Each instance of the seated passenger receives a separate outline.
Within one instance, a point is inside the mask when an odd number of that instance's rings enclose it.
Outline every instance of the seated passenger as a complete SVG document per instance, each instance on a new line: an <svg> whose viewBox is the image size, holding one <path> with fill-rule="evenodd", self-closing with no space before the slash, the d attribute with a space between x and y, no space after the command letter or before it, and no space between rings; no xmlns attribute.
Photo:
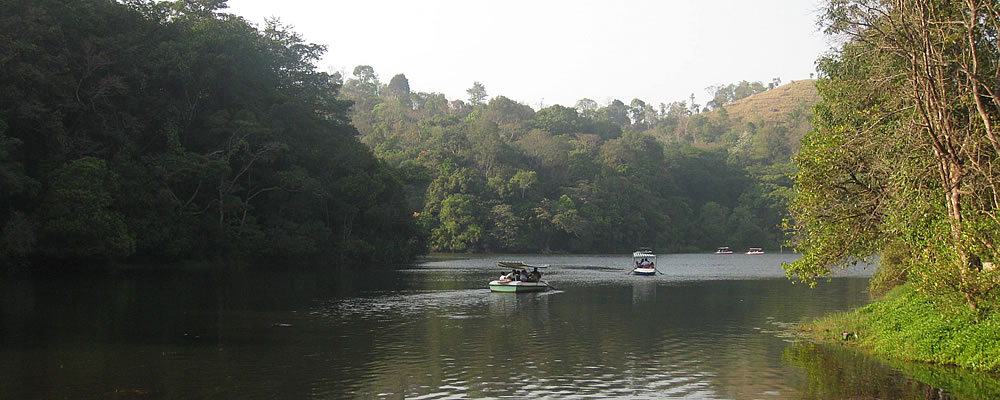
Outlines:
<svg viewBox="0 0 1000 400"><path fill-rule="evenodd" d="M529 279L530 277L531 281L536 282L540 281L540 280L542 273L536 268L532 269L534 270L529 274Z"/></svg>

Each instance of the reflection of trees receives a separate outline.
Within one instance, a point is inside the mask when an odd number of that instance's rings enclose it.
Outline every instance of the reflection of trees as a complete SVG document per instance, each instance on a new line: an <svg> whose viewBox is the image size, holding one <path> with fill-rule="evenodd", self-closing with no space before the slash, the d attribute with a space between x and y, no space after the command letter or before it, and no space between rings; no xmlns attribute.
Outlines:
<svg viewBox="0 0 1000 400"><path fill-rule="evenodd" d="M406 346L376 344L370 359L380 360L367 375L372 377L357 393L416 396L435 393L493 397L569 393L575 396L598 396L645 395L747 398L777 390L784 394L809 391L790 386L787 377L776 378L788 369L777 360L788 344L773 335L749 327L765 325L771 316L786 321L823 313L831 307L848 307L845 301L865 289L865 280L812 289L777 279L771 282L728 281L689 285L668 285L652 280L633 282L629 285L572 288L557 294L486 294L487 300L455 310L424 310L392 335L402 338ZM787 298L801 295L804 290L823 300L789 303Z"/></svg>
<svg viewBox="0 0 1000 400"><path fill-rule="evenodd" d="M949 368L918 363L895 362L892 369L884 363L859 354L856 350L836 346L811 344L802 342L786 347L781 360L807 373L798 388L810 398L890 398L905 399L950 398L952 394L960 398L1000 398L1000 383L985 374L953 368ZM932 386L922 382L930 382Z"/></svg>
<svg viewBox="0 0 1000 400"><path fill-rule="evenodd" d="M978 399L1000 399L1000 379L995 375L954 367L946 367L922 363L889 361L893 367L921 382L925 382L932 386L925 386L929 389L936 387L942 388L959 398Z"/></svg>
<svg viewBox="0 0 1000 400"><path fill-rule="evenodd" d="M995 380L948 369L901 363L903 374L844 349L791 345L763 330L775 329L768 321L791 321L857 305L866 286L866 279L840 279L813 289L778 279L766 281L720 281L683 284L650 277L591 286L561 279L566 270L551 274L562 293L490 294L482 284L495 276L492 268L470 290L470 274L447 268L388 275L384 269L350 271L352 279L339 279L314 273L266 272L230 276L196 273L157 274L102 283L77 280L34 290L8 290L12 285L0 284L0 298L8 299L0 323L1 343L37 340L39 344L56 343L68 350L13 353L0 347L0 380L0 398L71 397L120 389L149 390L162 398L276 397L303 398L398 398L437 394L467 397L672 397L739 398L781 397L818 398L919 398L933 387L906 380L909 375L966 398L998 398ZM33 396L26 392L44 384L51 396ZM25 310L17 312L10 299L18 300ZM275 322L290 323L292 327L272 327Z"/></svg>

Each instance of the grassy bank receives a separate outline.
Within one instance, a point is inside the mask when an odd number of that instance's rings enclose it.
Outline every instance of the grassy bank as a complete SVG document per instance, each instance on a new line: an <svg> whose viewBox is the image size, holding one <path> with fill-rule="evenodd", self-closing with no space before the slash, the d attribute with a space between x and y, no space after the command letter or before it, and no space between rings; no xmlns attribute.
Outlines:
<svg viewBox="0 0 1000 400"><path fill-rule="evenodd" d="M967 308L953 307L943 310L907 285L903 285L890 292L880 301L850 312L832 314L803 326L803 330L814 339L819 341L844 343L883 358L906 361L915 361L958 366L984 372L1000 373L1000 312L995 308L990 312L978 315Z"/></svg>

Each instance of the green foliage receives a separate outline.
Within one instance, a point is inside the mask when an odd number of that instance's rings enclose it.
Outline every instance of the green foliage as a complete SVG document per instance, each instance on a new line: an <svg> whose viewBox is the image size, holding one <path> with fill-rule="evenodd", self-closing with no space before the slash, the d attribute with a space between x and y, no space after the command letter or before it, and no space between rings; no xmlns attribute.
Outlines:
<svg viewBox="0 0 1000 400"><path fill-rule="evenodd" d="M481 105L488 96L484 85L482 85L479 81L474 82L472 87L467 90L467 92L469 95L469 103L475 106Z"/></svg>
<svg viewBox="0 0 1000 400"><path fill-rule="evenodd" d="M107 167L105 161L88 156L56 170L45 180L51 183L37 213L40 220L39 243L42 252L48 257L63 260L116 260L131 255L135 247L135 239L128 232L124 215L112 209L112 196L118 189L116 176Z"/></svg>
<svg viewBox="0 0 1000 400"><path fill-rule="evenodd" d="M832 315L808 324L818 338L829 341L844 342L845 332L849 342L880 356L900 360L920 361L959 366L979 371L1000 372L1000 347L995 345L1000 342L1000 315L996 311L981 313L972 311L962 305L963 299L952 299L954 305L942 309L938 299L931 299L923 295L910 285L904 285L896 288L882 300L852 312Z"/></svg>
<svg viewBox="0 0 1000 400"><path fill-rule="evenodd" d="M356 102L351 115L364 143L390 165L426 171L429 175L406 181L407 192L420 199L420 218L434 251L555 252L624 252L642 244L666 251L696 251L712 249L720 245L778 247L781 239L779 228L790 189L788 154L796 148L780 124L749 125L744 162L729 162L729 144L720 141L725 134L745 122L691 114L684 102L658 108L637 98L627 105L617 99L603 108L592 101L582 101L580 110L555 104L537 111L499 95L484 105L466 106L431 93L411 93L413 109L399 109L392 85L362 91L365 81L359 77L345 82L344 95ZM662 132L702 123L707 133L699 137L703 145L697 148L684 141L664 140ZM719 206L722 215L699 214L707 202ZM363 66L364 76L374 76L374 72ZM733 225L715 220L738 221Z"/></svg>
<svg viewBox="0 0 1000 400"><path fill-rule="evenodd" d="M451 194L441 202L439 217L440 225L432 233L432 250L450 252L462 252L478 249L484 233L482 225L478 220L478 216L482 214L481 208L474 196L466 194Z"/></svg>
<svg viewBox="0 0 1000 400"><path fill-rule="evenodd" d="M797 158L796 195L792 202L790 226L796 230L792 242L805 256L786 268L787 273L807 281L831 274L834 269L877 253L889 254L884 276L878 276L878 290L905 278L914 288L936 300L962 297L969 308L988 307L1000 282L989 265L997 257L996 243L1000 239L995 190L1000 179L991 165L1000 150L992 128L1000 119L1000 99L982 95L996 87L999 54L992 44L997 23L991 3L979 1L933 4L917 1L883 2L830 1L824 21L830 33L845 34L852 39L818 63L823 74L817 86L824 100L815 107L814 130L807 135ZM898 256L890 245L905 249L906 255Z"/></svg>
<svg viewBox="0 0 1000 400"><path fill-rule="evenodd" d="M33 261L157 261L215 258L238 260L253 257L259 260L332 257L361 262L372 258L405 260L424 251L423 238L413 219L414 207L408 206L395 171L381 164L354 137L358 132L348 124L349 102L339 99L340 77L317 71L314 64L326 50L273 21L260 30L240 18L221 13L224 1L127 2L44 0L11 4L0 19L0 31L6 32L0 77L0 221L4 231L2 255ZM378 96L379 80L371 68L357 68L354 90ZM408 96L405 80L396 79L392 91L397 109L405 107ZM391 108L379 112L385 115L406 115Z"/></svg>
<svg viewBox="0 0 1000 400"><path fill-rule="evenodd" d="M879 298L898 286L902 285L908 281L908 277L910 265L910 254L913 250L901 242L896 241L887 244L883 250L879 259L879 264L873 275L869 285L872 297Z"/></svg>

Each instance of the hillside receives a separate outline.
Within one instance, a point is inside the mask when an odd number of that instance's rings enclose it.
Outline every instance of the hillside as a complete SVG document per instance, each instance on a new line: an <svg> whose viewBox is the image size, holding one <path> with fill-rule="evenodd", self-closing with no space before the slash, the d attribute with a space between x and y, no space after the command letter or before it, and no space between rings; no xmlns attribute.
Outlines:
<svg viewBox="0 0 1000 400"><path fill-rule="evenodd" d="M802 80L786 84L778 87L731 103L724 106L728 113L730 118L739 118L747 122L759 122L772 123L787 120L788 114L806 105L806 110L820 100L815 84L815 80Z"/></svg>
<svg viewBox="0 0 1000 400"><path fill-rule="evenodd" d="M811 127L807 120L811 115L811 107L818 102L820 98L813 79L792 82L778 87L725 105L724 108L728 114L729 119L752 123L759 126L784 123L789 124L790 140L797 142ZM720 113L719 109L710 113Z"/></svg>

